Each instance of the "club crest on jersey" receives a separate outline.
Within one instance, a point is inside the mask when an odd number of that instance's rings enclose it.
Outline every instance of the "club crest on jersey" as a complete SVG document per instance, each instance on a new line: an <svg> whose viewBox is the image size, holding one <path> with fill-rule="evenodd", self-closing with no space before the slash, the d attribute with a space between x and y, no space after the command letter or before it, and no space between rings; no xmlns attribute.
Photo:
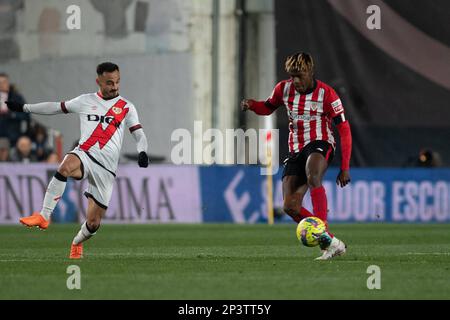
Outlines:
<svg viewBox="0 0 450 320"><path fill-rule="evenodd" d="M112 107L112 111L116 114L119 115L117 114L121 114L123 109L118 107Z"/></svg>
<svg viewBox="0 0 450 320"><path fill-rule="evenodd" d="M311 109L312 111L316 111L318 108L318 103L314 102L312 102L311 105Z"/></svg>

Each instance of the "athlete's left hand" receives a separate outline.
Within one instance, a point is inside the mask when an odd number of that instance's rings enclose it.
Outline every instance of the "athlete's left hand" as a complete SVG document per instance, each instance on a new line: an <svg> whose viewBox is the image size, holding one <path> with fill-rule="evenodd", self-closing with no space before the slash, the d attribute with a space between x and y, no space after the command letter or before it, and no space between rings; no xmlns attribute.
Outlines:
<svg viewBox="0 0 450 320"><path fill-rule="evenodd" d="M144 168L148 167L149 161L148 157L146 153L146 152L143 151L139 153L138 160L139 167L144 167Z"/></svg>
<svg viewBox="0 0 450 320"><path fill-rule="evenodd" d="M341 186L342 187L346 186L351 180L350 174L348 170L341 170L338 175L336 180L336 184Z"/></svg>

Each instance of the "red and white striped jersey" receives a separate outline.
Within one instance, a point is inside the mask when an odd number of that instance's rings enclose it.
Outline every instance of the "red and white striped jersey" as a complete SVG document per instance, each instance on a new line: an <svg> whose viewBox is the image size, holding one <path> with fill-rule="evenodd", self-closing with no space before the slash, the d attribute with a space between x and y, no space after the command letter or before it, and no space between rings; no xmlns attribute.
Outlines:
<svg viewBox="0 0 450 320"><path fill-rule="evenodd" d="M79 148L91 155L107 169L113 172L117 169L124 133L124 128L127 127L132 132L143 127L139 123L137 111L132 103L121 96L108 100L103 99L98 93L91 93L81 95L69 101L61 102L61 108L64 113L75 113L79 114L81 135L79 142Z"/></svg>
<svg viewBox="0 0 450 320"><path fill-rule="evenodd" d="M290 152L295 153L300 152L304 146L313 141L322 140L329 142L335 149L335 141L332 130L331 123L332 118L341 115L345 121L343 114L344 110L340 99L333 88L318 80L315 80L315 86L309 93L301 94L295 90L292 80L285 80L278 83L275 87L271 95L265 102L276 108L283 105L286 107L289 120L289 136L288 143Z"/></svg>

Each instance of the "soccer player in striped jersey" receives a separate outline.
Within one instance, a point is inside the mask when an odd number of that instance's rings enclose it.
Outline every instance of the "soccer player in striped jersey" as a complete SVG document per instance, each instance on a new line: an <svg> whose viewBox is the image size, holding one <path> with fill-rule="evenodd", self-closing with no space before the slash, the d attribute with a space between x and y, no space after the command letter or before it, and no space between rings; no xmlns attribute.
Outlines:
<svg viewBox="0 0 450 320"><path fill-rule="evenodd" d="M78 146L66 155L48 186L44 197L43 206L40 212L35 212L31 216L19 219L21 223L29 227L37 227L43 229L47 229L50 222L50 217L65 189L67 178L71 177L78 180L88 178L88 186L85 195L88 199L87 217L80 230L73 240L69 257L73 259L81 259L83 254L83 242L92 237L100 226L101 220L105 213L111 197L125 129L126 126L135 139L137 146L139 167L148 167L147 140L139 120L136 109L131 102L119 95L120 79L119 67L114 63L105 62L97 66L97 83L100 91L79 96L71 100L63 102L47 102L35 104L21 104L13 102L6 102L11 111L49 115L61 113L67 114L74 113L79 114L81 135Z"/></svg>
<svg viewBox="0 0 450 320"><path fill-rule="evenodd" d="M350 126L344 115L344 109L341 101L334 89L314 77L314 61L309 53L299 52L288 57L285 62L285 70L290 75L290 79L279 82L275 87L271 96L265 101L257 101L250 99L245 99L241 102L241 106L244 111L248 109L259 115L269 115L282 105L286 108L289 119L289 138L288 142L290 154L285 163L282 182L284 201L284 211L298 223L304 218L311 216L316 216L325 222L328 230L327 217L327 198L322 182L323 177L334 155L336 145L331 126L332 121L336 126L341 140L342 158L341 169L335 182L342 187L350 182L349 166L352 146L352 140ZM346 245L327 231L319 240L323 253L317 260L326 260L345 253ZM313 214L302 206L303 197L309 188L313 207Z"/></svg>

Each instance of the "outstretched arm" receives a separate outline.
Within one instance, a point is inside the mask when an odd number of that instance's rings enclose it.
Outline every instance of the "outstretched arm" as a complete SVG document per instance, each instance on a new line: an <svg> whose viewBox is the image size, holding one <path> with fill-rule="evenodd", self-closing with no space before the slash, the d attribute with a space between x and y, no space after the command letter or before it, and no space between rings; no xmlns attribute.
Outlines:
<svg viewBox="0 0 450 320"><path fill-rule="evenodd" d="M63 103L55 102L46 102L34 104L25 104L11 101L7 101L6 103L9 109L16 112L24 112L37 114L48 115L56 114L64 112L64 108Z"/></svg>
<svg viewBox="0 0 450 320"><path fill-rule="evenodd" d="M259 115L269 115L273 113L279 106L283 105L283 94L284 82L279 82L275 87L270 97L265 101L258 101L251 99L246 99L242 100L241 105L242 110L245 111L249 109Z"/></svg>
<svg viewBox="0 0 450 320"><path fill-rule="evenodd" d="M140 167L148 167L149 160L147 155L147 151L148 147L147 139L140 123L138 115L136 109L134 105L130 105L130 111L126 119L126 124L134 138L136 142L138 154L138 163Z"/></svg>
<svg viewBox="0 0 450 320"><path fill-rule="evenodd" d="M133 130L132 134L136 142L138 153L143 152L147 153L148 145L148 143L144 132L142 128L139 129L134 131Z"/></svg>
<svg viewBox="0 0 450 320"><path fill-rule="evenodd" d="M256 114L261 115L269 115L273 113L277 108L264 101L257 101L250 99L243 99L241 103L241 107L243 111L245 111L249 109L255 112Z"/></svg>

